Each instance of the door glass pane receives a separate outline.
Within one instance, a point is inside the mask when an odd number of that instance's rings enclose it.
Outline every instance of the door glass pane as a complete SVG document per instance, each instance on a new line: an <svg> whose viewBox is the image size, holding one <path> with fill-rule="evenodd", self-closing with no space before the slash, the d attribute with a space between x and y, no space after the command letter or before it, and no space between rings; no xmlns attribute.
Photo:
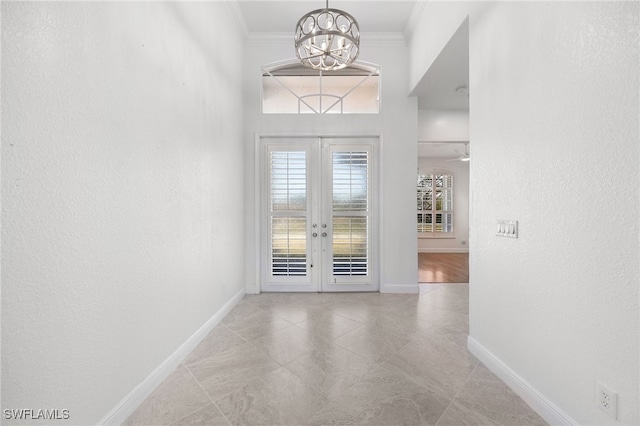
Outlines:
<svg viewBox="0 0 640 426"><path fill-rule="evenodd" d="M333 211L368 211L368 152L333 152Z"/></svg>
<svg viewBox="0 0 640 426"><path fill-rule="evenodd" d="M271 276L307 276L307 268L307 155L306 151L272 151L269 158L270 182L270 201L269 206L272 214L270 222L271 262Z"/></svg>
<svg viewBox="0 0 640 426"><path fill-rule="evenodd" d="M432 224L432 219L433 215L430 213L418 213L417 219L418 221L418 232L431 232L433 231Z"/></svg>
<svg viewBox="0 0 640 426"><path fill-rule="evenodd" d="M302 217L272 217L271 230L272 251L271 255L272 261L272 276L306 276L307 272L306 268L307 234L306 218Z"/></svg>
<svg viewBox="0 0 640 426"><path fill-rule="evenodd" d="M306 197L306 153L302 151L300 152L271 152L270 165L271 175L270 173L271 184L270 188L271 212L301 211L305 211L307 202Z"/></svg>
<svg viewBox="0 0 640 426"><path fill-rule="evenodd" d="M332 233L333 237L332 244L333 261L332 270L334 276L367 276L369 272L368 264L369 258L369 224L367 215L369 211L369 153L365 151L340 151L333 152L332 159L332 196L333 208Z"/></svg>
<svg viewBox="0 0 640 426"><path fill-rule="evenodd" d="M352 217L334 216L333 221L333 274L342 276L367 275L368 271L368 225L367 217Z"/></svg>

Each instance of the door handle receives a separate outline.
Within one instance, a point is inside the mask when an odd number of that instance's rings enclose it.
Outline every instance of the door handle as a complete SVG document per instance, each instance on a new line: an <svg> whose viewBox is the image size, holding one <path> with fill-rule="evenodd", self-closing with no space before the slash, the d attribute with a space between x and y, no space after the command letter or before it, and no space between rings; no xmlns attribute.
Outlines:
<svg viewBox="0 0 640 426"><path fill-rule="evenodd" d="M327 237L327 233L325 232L323 232L322 235L322 237Z"/></svg>
<svg viewBox="0 0 640 426"><path fill-rule="evenodd" d="M312 235L314 238L318 236L318 234L314 232Z"/></svg>

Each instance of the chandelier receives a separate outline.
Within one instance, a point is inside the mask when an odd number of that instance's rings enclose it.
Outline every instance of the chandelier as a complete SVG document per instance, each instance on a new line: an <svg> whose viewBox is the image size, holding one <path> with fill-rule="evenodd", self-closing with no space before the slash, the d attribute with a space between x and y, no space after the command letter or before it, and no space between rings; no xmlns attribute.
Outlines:
<svg viewBox="0 0 640 426"><path fill-rule="evenodd" d="M359 26L355 18L346 12L336 9L329 9L327 0L325 8L312 11L306 14L298 21L295 32L295 41L296 55L305 66L315 69L326 71L342 69L346 67L357 59L359 51L360 35Z"/></svg>

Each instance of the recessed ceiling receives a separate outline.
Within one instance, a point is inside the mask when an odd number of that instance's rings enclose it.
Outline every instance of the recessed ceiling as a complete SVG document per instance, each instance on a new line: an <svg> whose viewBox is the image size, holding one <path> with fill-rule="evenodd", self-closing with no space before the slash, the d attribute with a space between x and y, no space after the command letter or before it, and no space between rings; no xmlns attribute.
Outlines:
<svg viewBox="0 0 640 426"><path fill-rule="evenodd" d="M420 142L418 145L418 157L425 158L443 160L456 160L462 156L465 152L465 145L469 143L461 142L452 142L432 143Z"/></svg>
<svg viewBox="0 0 640 426"><path fill-rule="evenodd" d="M297 22L305 14L313 10L324 8L326 4L325 0L282 0L278 1L264 0L239 0L238 4L249 33L289 33L293 34ZM417 0L378 1L374 0L329 0L329 7L342 10L354 16L359 24L361 32L366 33L395 32L404 32Z"/></svg>
<svg viewBox="0 0 640 426"><path fill-rule="evenodd" d="M417 96L419 101L419 109L446 109L469 110L469 94L473 89L468 87L469 81L469 40L468 21L465 21L454 34L411 94ZM462 86L466 86L468 90L455 90Z"/></svg>

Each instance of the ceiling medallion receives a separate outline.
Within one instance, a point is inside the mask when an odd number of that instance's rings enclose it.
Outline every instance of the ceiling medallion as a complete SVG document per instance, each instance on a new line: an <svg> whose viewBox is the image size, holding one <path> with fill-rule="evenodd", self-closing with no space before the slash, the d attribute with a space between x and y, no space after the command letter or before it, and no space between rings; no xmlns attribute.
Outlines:
<svg viewBox="0 0 640 426"><path fill-rule="evenodd" d="M327 0L325 8L312 11L304 15L297 23L295 33L295 42L296 54L304 66L319 70L327 71L345 68L356 60L359 53L360 33L359 26L355 18L346 12L336 9L329 9Z"/></svg>

